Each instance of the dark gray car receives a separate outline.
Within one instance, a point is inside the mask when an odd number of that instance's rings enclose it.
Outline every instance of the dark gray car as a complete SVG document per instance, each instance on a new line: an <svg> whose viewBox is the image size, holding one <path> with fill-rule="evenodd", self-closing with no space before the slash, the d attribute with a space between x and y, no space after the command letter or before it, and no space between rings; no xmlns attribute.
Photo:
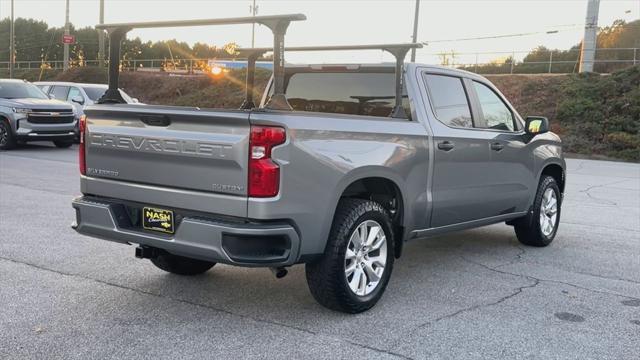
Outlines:
<svg viewBox="0 0 640 360"><path fill-rule="evenodd" d="M21 80L0 79L0 149L4 150L13 148L17 142L40 141L53 141L57 147L67 147L71 146L76 135L77 118L72 106L63 102L50 99L39 89L31 83Z"/></svg>

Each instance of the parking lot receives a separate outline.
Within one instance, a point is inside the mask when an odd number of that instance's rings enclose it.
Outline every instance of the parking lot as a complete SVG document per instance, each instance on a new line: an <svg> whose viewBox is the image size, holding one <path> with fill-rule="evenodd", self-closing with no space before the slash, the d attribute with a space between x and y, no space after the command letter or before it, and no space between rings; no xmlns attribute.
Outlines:
<svg viewBox="0 0 640 360"><path fill-rule="evenodd" d="M568 180L559 234L549 248L522 247L517 241L511 227L501 224L408 243L403 257L397 261L388 290L376 307L360 315L347 315L326 310L315 302L308 291L302 266L293 267L286 278L277 281L270 271L218 265L202 276L182 277L161 272L148 261L134 258L134 248L79 236L69 226L75 215L69 203L79 192L76 148L60 150L46 144L25 146L0 156L0 358L66 359L111 358L271 358L411 358L516 358L628 359L640 357L640 164L568 159Z"/></svg>

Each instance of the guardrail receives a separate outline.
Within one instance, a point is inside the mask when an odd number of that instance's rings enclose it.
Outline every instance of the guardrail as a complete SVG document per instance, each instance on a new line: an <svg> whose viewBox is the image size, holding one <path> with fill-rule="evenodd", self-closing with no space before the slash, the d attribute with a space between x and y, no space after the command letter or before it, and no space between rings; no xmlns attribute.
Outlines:
<svg viewBox="0 0 640 360"><path fill-rule="evenodd" d="M514 74L553 73L558 74L573 73L578 72L580 52L579 48L566 51L549 50L533 52L525 51L460 53L452 52L429 53L421 55L428 57L427 63L436 64L459 68L482 74ZM124 59L121 63L121 70L126 71L170 72L179 73L196 74L206 70L211 59ZM640 64L640 48L609 48L605 49L597 49L594 64L594 72L606 73L619 69ZM16 61L13 69L46 69L61 70L63 66L63 61ZM71 67L99 66L99 61L95 60L70 61ZM233 63L241 65L247 62L243 60L219 59L219 63ZM7 70L9 66L9 61L0 62L0 70Z"/></svg>

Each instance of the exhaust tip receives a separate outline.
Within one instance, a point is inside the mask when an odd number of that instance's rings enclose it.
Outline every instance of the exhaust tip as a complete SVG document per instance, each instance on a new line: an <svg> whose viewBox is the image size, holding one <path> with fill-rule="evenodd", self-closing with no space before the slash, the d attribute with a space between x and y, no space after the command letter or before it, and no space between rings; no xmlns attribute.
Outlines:
<svg viewBox="0 0 640 360"><path fill-rule="evenodd" d="M276 278L279 279L283 278L288 274L288 270L286 268L282 267L271 267L270 269Z"/></svg>

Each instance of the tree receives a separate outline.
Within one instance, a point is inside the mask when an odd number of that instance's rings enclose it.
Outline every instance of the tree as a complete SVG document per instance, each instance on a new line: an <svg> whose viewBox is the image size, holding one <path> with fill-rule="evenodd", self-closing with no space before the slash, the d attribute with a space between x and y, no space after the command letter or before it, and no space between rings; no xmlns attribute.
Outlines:
<svg viewBox="0 0 640 360"><path fill-rule="evenodd" d="M209 59L213 58L228 59L235 57L230 50L238 47L233 41L220 47L203 43L196 43L192 48L188 43L172 40L153 42L143 42L140 38L124 39L121 50L123 67L132 67L135 61L137 67L150 67L152 62L143 62L139 60L159 59L161 62L154 62L153 66L160 66L172 68L185 68L190 64L192 59ZM41 62L44 67L53 67L54 62L63 62L63 45L61 41L64 28L49 27L45 22L32 19L17 18L15 24L16 61ZM98 55L98 33L95 29L88 27L77 29L71 25L71 34L76 36L76 43L70 46L70 62L72 66L78 66L95 65ZM9 34L10 20L7 18L0 21L0 61L9 61ZM194 64L196 68L203 64Z"/></svg>

